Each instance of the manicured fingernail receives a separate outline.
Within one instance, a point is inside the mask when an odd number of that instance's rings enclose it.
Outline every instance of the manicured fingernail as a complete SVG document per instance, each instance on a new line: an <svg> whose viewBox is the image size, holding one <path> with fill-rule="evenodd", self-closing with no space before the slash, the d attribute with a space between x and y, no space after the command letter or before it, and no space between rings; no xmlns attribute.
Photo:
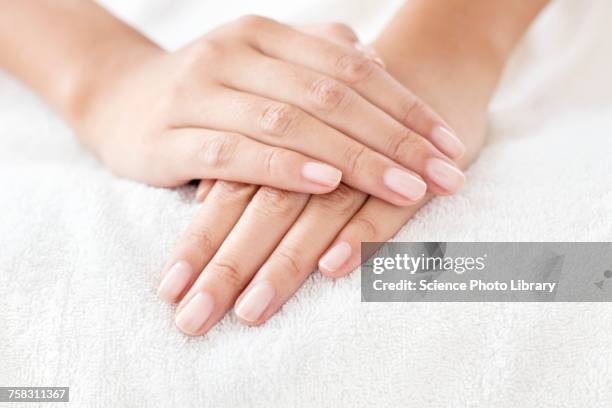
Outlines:
<svg viewBox="0 0 612 408"><path fill-rule="evenodd" d="M307 162L302 169L302 176L311 181L325 186L334 187L338 185L342 177L342 172L334 167L322 163L312 162Z"/></svg>
<svg viewBox="0 0 612 408"><path fill-rule="evenodd" d="M446 128L441 126L433 128L431 136L435 145L443 151L447 155L451 158L455 159L461 157L465 152L465 147L464 145L453 132Z"/></svg>
<svg viewBox="0 0 612 408"><path fill-rule="evenodd" d="M186 334L195 335L199 334L202 328L210 316L212 312L214 304L213 298L209 293L201 292L195 295L179 313L176 317L175 322L177 327Z"/></svg>
<svg viewBox="0 0 612 408"><path fill-rule="evenodd" d="M168 270L161 282L158 289L158 295L167 302L171 303L177 300L178 296L182 293L192 277L192 268L186 261L178 261Z"/></svg>
<svg viewBox="0 0 612 408"><path fill-rule="evenodd" d="M352 253L352 249L349 243L345 241L341 241L331 248L319 261L319 267L329 272L334 272L338 270L350 257Z"/></svg>
<svg viewBox="0 0 612 408"><path fill-rule="evenodd" d="M368 58L372 60L384 68L385 67L385 63L384 62L377 52L373 47L369 45L365 45L357 42L354 45L356 49L364 54Z"/></svg>
<svg viewBox="0 0 612 408"><path fill-rule="evenodd" d="M426 183L412 174L397 168L389 168L384 175L384 183L388 188L410 200L416 201L423 197L427 189Z"/></svg>
<svg viewBox="0 0 612 408"><path fill-rule="evenodd" d="M275 293L275 289L269 282L264 280L257 283L249 289L247 293L241 298L239 303L235 306L235 313L239 318L248 322L257 322L274 297Z"/></svg>
<svg viewBox="0 0 612 408"><path fill-rule="evenodd" d="M203 202L209 191L209 188L201 183L198 187L196 191L195 197L196 201L200 203Z"/></svg>
<svg viewBox="0 0 612 408"><path fill-rule="evenodd" d="M450 192L457 192L462 186L464 184L465 178L464 174L456 167L443 160L436 158L431 158L426 165L426 174L430 179L441 187Z"/></svg>

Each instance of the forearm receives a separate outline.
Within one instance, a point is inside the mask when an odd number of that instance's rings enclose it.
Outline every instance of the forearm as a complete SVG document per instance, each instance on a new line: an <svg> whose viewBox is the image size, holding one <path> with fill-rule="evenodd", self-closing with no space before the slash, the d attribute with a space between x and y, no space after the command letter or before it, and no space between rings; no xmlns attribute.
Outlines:
<svg viewBox="0 0 612 408"><path fill-rule="evenodd" d="M15 76L39 94L70 122L84 106L85 102L95 83L104 80L106 76L116 75L119 68L124 69L147 53L157 49L155 45L135 30L118 20L93 2L80 0L0 0L0 67Z"/></svg>

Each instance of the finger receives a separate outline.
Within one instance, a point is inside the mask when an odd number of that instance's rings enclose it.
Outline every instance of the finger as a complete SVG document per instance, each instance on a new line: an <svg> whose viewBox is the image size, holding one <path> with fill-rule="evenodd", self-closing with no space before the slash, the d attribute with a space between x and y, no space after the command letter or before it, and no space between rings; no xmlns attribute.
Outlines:
<svg viewBox="0 0 612 408"><path fill-rule="evenodd" d="M350 52L347 48L304 33L269 19L255 17L251 22L253 29L258 29L258 35L247 39L256 47L269 56L299 65L305 66L344 82L352 87L375 105L380 107L402 124L427 138L443 152L453 159L460 157L465 150L464 146L444 120L419 99L379 66L355 50ZM277 39L283 37L283 42Z"/></svg>
<svg viewBox="0 0 612 408"><path fill-rule="evenodd" d="M207 98L194 95L192 100L183 104L186 108L182 113L188 115L190 121L196 125L204 128L225 129L229 131L246 135L266 144L295 151L339 169L342 173L342 179L346 184L400 206L413 204L424 195L427 186L420 176L361 144L340 132L292 105L267 99L256 95L227 89L215 95L213 103ZM185 110L195 106L199 108L189 113Z"/></svg>
<svg viewBox="0 0 612 408"><path fill-rule="evenodd" d="M331 166L290 150L264 144L239 134L199 128L172 129L172 136L164 139L168 146L164 150L170 156L165 162L171 167L166 170L178 174L178 178L191 179L218 179L251 184L264 185L286 190L316 194L326 193L336 188L342 176L341 171Z"/></svg>
<svg viewBox="0 0 612 408"><path fill-rule="evenodd" d="M346 85L340 82L303 67L287 63L271 58L260 56L249 64L251 73L259 78L256 82L240 73L238 68L235 72L230 68L224 73L223 82L231 88L258 95L298 107L324 123L328 124L355 140L421 176L429 185L439 187L431 191L440 194L452 194L460 189L464 181L463 173L429 141L401 124ZM351 185L348 179L344 181ZM323 149L323 144L318 148Z"/></svg>
<svg viewBox="0 0 612 408"><path fill-rule="evenodd" d="M197 202L203 202L210 191L214 185L215 181L216 180L206 179L202 179L198 184L195 195L195 198Z"/></svg>
<svg viewBox="0 0 612 408"><path fill-rule="evenodd" d="M159 296L168 303L179 301L207 263L208 263L240 217L256 190L255 186L243 184L223 182L216 182L211 189L207 198L200 206L194 219L179 239L169 260L163 270L158 290Z"/></svg>
<svg viewBox="0 0 612 408"><path fill-rule="evenodd" d="M337 42L339 44L351 46L359 42L359 37L353 29L347 25L342 23L323 23L321 24L302 25L292 26L297 30L307 34L316 36L328 40Z"/></svg>
<svg viewBox="0 0 612 408"><path fill-rule="evenodd" d="M315 269L318 258L342 227L367 199L365 194L341 184L335 191L324 195L312 196L303 212L238 299L234 310L237 317L245 323L256 325L265 321L281 307L295 292Z"/></svg>
<svg viewBox="0 0 612 408"><path fill-rule="evenodd" d="M212 259L206 266L177 309L176 324L179 329L189 335L200 335L206 332L219 321L232 306L237 296L250 280L257 269L270 254L302 210L309 196L304 194L294 193L263 187L258 191L240 219Z"/></svg>
<svg viewBox="0 0 612 408"><path fill-rule="evenodd" d="M375 198L370 198L340 232L334 242L320 259L318 263L318 267L322 274L334 278L343 276L349 273L362 263L361 254L361 242L384 242L392 238L407 221L430 199L432 195L428 195L418 203L412 206L402 208L391 205Z"/></svg>
<svg viewBox="0 0 612 408"><path fill-rule="evenodd" d="M299 26L294 26L294 28L304 33L322 38L322 39L334 42L340 45L345 46L352 47L363 54L365 57L370 59L385 69L385 63L377 52L372 46L363 44L359 40L357 34L348 25L341 23L328 23L326 24L322 24Z"/></svg>

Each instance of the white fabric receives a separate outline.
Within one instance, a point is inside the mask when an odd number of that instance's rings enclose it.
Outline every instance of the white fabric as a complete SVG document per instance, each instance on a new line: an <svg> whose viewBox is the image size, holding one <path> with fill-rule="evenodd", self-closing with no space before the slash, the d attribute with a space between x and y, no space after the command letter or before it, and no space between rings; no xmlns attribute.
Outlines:
<svg viewBox="0 0 612 408"><path fill-rule="evenodd" d="M77 145L69 131L29 91L2 75L0 91L0 385L71 386L71 400L78 406L171 406L192 407L293 406L522 407L605 407L610 401L612 306L606 304L360 304L358 273L335 282L314 275L277 316L260 328L245 328L229 316L205 338L188 339L173 329L171 309L155 297L159 270L178 235L194 214L193 188L166 191L115 178ZM488 146L469 172L467 186L457 197L434 200L403 229L397 239L426 241L531 240L612 240L612 82L609 77L612 60L612 2L563 0L551 5L518 52L494 105ZM341 20L358 25L367 39L399 2L309 1L297 2L225 0L221 2L109 1L114 10L169 47L178 46L219 23L243 13L259 13L290 21Z"/></svg>

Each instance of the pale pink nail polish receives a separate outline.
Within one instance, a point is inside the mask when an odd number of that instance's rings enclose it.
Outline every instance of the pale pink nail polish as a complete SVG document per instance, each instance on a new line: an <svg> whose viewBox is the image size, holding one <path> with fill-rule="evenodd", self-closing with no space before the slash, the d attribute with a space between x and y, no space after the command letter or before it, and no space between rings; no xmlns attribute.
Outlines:
<svg viewBox="0 0 612 408"><path fill-rule="evenodd" d="M454 159L461 157L465 152L465 147L463 143L458 139L456 135L446 128L441 126L438 126L433 129L431 134L432 140L437 147L445 154Z"/></svg>
<svg viewBox="0 0 612 408"><path fill-rule="evenodd" d="M319 261L319 267L329 272L334 272L338 270L350 257L352 253L352 249L349 243L345 241L340 241L329 250Z"/></svg>
<svg viewBox="0 0 612 408"><path fill-rule="evenodd" d="M465 178L464 174L456 167L443 160L436 158L432 158L427 161L425 172L430 179L441 187L450 192L457 192L462 186L464 184Z"/></svg>
<svg viewBox="0 0 612 408"><path fill-rule="evenodd" d="M314 162L308 162L303 166L302 171L303 177L315 183L330 187L334 187L338 185L342 177L342 172L335 168L326 164Z"/></svg>
<svg viewBox="0 0 612 408"><path fill-rule="evenodd" d="M177 315L175 321L177 327L186 334L194 335L198 335L213 311L214 301L211 295L205 292L199 292L189 300L189 301Z"/></svg>
<svg viewBox="0 0 612 408"><path fill-rule="evenodd" d="M186 261L178 261L169 269L163 278L158 288L158 295L167 302L171 303L177 300L178 296L183 292L186 286L190 282L192 275L192 268Z"/></svg>
<svg viewBox="0 0 612 408"><path fill-rule="evenodd" d="M248 322L257 322L275 296L275 289L268 281L262 280L252 286L235 307L235 313L239 318Z"/></svg>
<svg viewBox="0 0 612 408"><path fill-rule="evenodd" d="M384 182L387 187L393 191L412 201L417 201L425 195L427 188L426 183L412 174L397 168L389 168L384 175Z"/></svg>

